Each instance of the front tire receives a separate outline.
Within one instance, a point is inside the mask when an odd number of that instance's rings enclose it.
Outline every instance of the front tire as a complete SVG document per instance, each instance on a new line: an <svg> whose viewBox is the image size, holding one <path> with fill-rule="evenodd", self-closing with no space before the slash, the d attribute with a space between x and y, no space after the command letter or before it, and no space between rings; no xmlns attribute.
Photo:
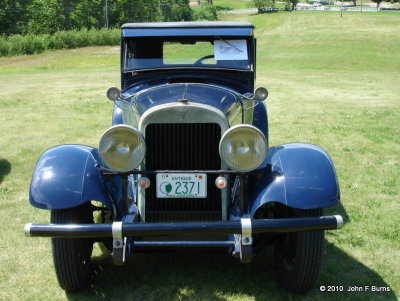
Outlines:
<svg viewBox="0 0 400 301"><path fill-rule="evenodd" d="M54 266L58 281L61 288L68 292L79 291L88 285L91 272L91 256L93 248L93 244L92 240L85 238L52 238L52 250ZM81 206L72 208L53 210L51 212L51 223L58 224L86 224L93 223L93 214L90 203L87 203Z"/></svg>
<svg viewBox="0 0 400 301"><path fill-rule="evenodd" d="M286 233L279 237L274 247L276 263L276 270L280 284L288 291L294 293L304 293L308 291L314 286L319 274L321 258L323 252L324 234L324 230L318 230L314 231L306 231ZM323 209L307 210L303 210L286 207L282 208L284 213L282 217L292 218L297 217L314 217L323 215Z"/></svg>

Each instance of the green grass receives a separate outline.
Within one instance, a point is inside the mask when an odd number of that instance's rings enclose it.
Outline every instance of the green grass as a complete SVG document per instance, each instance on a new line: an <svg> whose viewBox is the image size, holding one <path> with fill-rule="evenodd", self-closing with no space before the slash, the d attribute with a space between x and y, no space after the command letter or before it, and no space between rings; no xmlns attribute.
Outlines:
<svg viewBox="0 0 400 301"><path fill-rule="evenodd" d="M213 3L217 8L219 10L230 10L245 9L250 7L254 7L251 5L250 6L250 1L244 0L214 0Z"/></svg>
<svg viewBox="0 0 400 301"><path fill-rule="evenodd" d="M100 256L99 249L95 250L96 275L90 288L81 293L66 294L59 288L53 271L49 238L24 238L23 227L26 222L48 222L49 212L32 208L27 200L30 178L37 159L46 148L63 143L75 143L96 146L100 135L111 123L112 103L106 101L105 91L108 86L119 85L119 55L117 47L103 47L51 52L36 55L0 59L0 207L1 213L0 300L395 300L400 297L399 174L400 100L400 34L399 29L400 13L345 13L341 19L339 13L309 12L294 12L240 16L226 16L227 20L250 21L255 24L258 41L257 83L268 88L271 96L268 100L271 145L300 141L318 144L327 149L335 164L341 188L342 204L328 210L327 214L343 214L347 225L340 231L327 231L325 252L320 278L315 289L306 295L296 296L285 293L276 283L270 249L256 257L254 265L244 265L224 254L195 253L137 254L131 257L125 267L114 267L110 259ZM323 293L317 288L321 285L368 286L390 287L390 292L363 292Z"/></svg>

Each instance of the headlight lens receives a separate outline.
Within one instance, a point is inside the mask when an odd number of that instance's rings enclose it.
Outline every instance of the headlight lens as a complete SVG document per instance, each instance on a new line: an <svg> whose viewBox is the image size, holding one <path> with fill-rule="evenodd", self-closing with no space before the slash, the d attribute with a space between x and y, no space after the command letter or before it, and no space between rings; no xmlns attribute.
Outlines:
<svg viewBox="0 0 400 301"><path fill-rule="evenodd" d="M249 125L237 125L226 131L221 139L219 146L220 157L227 163L229 167L235 170L244 172L253 170L259 166L265 159L268 147L266 138L260 130L253 126Z"/></svg>
<svg viewBox="0 0 400 301"><path fill-rule="evenodd" d="M102 160L108 167L117 171L127 171L135 169L143 161L146 150L145 142L142 134L136 129L127 125L115 125L107 130L101 137L99 145L99 153Z"/></svg>

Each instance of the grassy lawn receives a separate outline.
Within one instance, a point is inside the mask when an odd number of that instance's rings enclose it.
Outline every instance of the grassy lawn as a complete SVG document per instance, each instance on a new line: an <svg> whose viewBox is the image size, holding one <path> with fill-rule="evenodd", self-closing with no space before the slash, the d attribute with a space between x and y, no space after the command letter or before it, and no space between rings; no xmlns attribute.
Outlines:
<svg viewBox="0 0 400 301"><path fill-rule="evenodd" d="M247 9L245 8L254 7L249 3L252 1L248 0L214 0L213 3L217 8L219 10L228 10Z"/></svg>
<svg viewBox="0 0 400 301"><path fill-rule="evenodd" d="M256 257L253 265L243 265L225 254L199 253L134 254L125 267L114 267L109 257L102 257L99 250L95 249L95 273L91 287L82 293L66 294L58 286L52 264L50 240L43 238L25 238L22 227L28 222L48 223L49 212L32 208L27 199L31 175L37 159L50 146L69 143L97 146L100 135L111 123L112 103L106 101L105 90L110 86L119 86L119 47L103 47L43 53L39 55L8 58L0 58L0 207L1 213L0 300L285 300L397 300L400 296L400 243L399 220L400 170L399 166L400 108L400 13L344 13L312 12L294 12L256 15L226 16L227 20L248 21L255 23L258 42L257 84L269 88L270 145L301 141L318 144L327 149L335 164L341 188L342 204L327 210L327 214L343 214L346 224L341 231L326 231L326 246L320 278L315 289L305 295L296 296L285 293L276 283L270 249ZM391 291L343 292L320 292L321 285L329 286L386 287Z"/></svg>

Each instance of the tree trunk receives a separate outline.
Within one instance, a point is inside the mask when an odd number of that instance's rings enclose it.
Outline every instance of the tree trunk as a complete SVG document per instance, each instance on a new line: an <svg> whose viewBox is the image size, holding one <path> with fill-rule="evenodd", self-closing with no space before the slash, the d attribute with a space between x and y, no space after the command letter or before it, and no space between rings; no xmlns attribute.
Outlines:
<svg viewBox="0 0 400 301"><path fill-rule="evenodd" d="M63 0L62 2L63 8L63 12L65 20L64 23L64 28L67 30L69 30L71 26L70 11L70 2L67 0Z"/></svg>
<svg viewBox="0 0 400 301"><path fill-rule="evenodd" d="M13 22L12 25L13 23L12 27L13 27L12 31L14 34L19 32L17 23L19 22ZM17 0L13 0L12 3L12 7L14 12L17 12Z"/></svg>

